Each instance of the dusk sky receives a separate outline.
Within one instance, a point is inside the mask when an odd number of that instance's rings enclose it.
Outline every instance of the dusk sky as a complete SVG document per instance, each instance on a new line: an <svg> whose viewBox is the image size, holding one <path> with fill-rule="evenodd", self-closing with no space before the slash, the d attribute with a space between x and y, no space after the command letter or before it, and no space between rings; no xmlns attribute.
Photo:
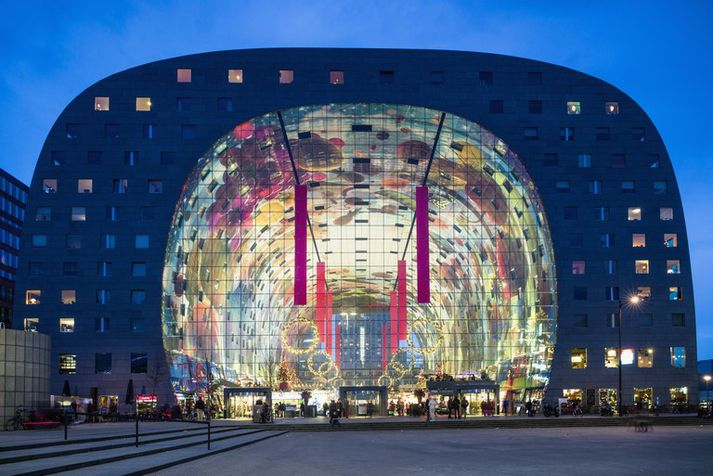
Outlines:
<svg viewBox="0 0 713 476"><path fill-rule="evenodd" d="M673 161L683 199L687 223L696 298L699 358L713 358L713 215L709 201L713 195L713 113L713 2L704 0L682 2L644 1L554 2L409 1L396 2L363 0L358 2L309 0L283 2L259 1L81 1L7 2L0 17L0 145L3 151L0 166L29 184L41 146L55 119L77 94L103 77L134 66L170 57L216 50L268 47L367 47L468 50L512 55L545 61L579 70L614 84L638 102L657 125Z"/></svg>

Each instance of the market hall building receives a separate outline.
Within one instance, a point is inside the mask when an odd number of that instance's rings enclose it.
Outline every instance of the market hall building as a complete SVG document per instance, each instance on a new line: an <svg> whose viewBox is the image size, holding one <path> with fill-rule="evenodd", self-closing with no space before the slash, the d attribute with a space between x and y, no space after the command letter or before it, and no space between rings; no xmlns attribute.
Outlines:
<svg viewBox="0 0 713 476"><path fill-rule="evenodd" d="M31 185L16 288L14 327L41 331L52 336L51 390L58 395L68 380L73 394L123 400L130 379L139 394L157 394L163 404L205 393L209 381L223 388L268 388L277 393L309 391L323 401L350 389L352 398L410 399L428 380L485 381L500 399L515 401L570 398L589 406L616 402L620 361L625 406L697 402L695 318L691 271L683 209L671 161L654 124L632 98L604 81L560 66L508 56L468 52L359 49L258 49L206 53L159 61L117 73L87 88L61 113L45 141Z"/></svg>

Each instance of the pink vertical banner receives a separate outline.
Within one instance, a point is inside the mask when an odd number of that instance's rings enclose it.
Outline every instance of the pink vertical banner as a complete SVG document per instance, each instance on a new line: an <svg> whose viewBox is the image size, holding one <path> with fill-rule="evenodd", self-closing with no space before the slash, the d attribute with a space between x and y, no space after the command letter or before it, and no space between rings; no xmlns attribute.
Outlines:
<svg viewBox="0 0 713 476"><path fill-rule="evenodd" d="M322 342L326 344L326 289L325 262L317 262L317 269L316 291L315 302L315 320Z"/></svg>
<svg viewBox="0 0 713 476"><path fill-rule="evenodd" d="M307 305L307 185L295 185L295 259L294 305Z"/></svg>
<svg viewBox="0 0 713 476"><path fill-rule="evenodd" d="M398 341L405 339L407 331L407 280L406 271L407 269L405 260L398 260L397 281L398 305L397 333L398 339L395 346L398 348Z"/></svg>
<svg viewBox="0 0 713 476"><path fill-rule="evenodd" d="M417 259L417 303L430 303L430 287L429 244L429 194L428 187L422 186L416 188L416 237Z"/></svg>
<svg viewBox="0 0 713 476"><path fill-rule="evenodd" d="M390 294L390 353L392 354L398 350L398 342L399 338L398 333L398 292L393 290Z"/></svg>

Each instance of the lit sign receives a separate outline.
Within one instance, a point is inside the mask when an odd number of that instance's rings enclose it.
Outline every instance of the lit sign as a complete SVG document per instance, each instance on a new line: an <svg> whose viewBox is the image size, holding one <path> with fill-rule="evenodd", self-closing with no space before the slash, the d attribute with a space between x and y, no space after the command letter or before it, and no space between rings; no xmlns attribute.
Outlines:
<svg viewBox="0 0 713 476"><path fill-rule="evenodd" d="M157 399L156 395L137 395L136 399L137 403L154 403L158 400Z"/></svg>

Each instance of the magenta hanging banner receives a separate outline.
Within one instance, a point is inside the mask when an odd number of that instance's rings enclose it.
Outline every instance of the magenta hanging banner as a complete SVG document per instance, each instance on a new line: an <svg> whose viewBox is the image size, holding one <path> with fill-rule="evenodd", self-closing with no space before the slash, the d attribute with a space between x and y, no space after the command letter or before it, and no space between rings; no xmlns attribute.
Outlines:
<svg viewBox="0 0 713 476"><path fill-rule="evenodd" d="M325 272L326 270L324 262L317 262L317 272L315 304L315 321L320 335L323 342L326 344L326 285Z"/></svg>
<svg viewBox="0 0 713 476"><path fill-rule="evenodd" d="M429 244L429 196L428 187L422 186L416 188L416 237L417 259L417 303L430 303L430 287Z"/></svg>
<svg viewBox="0 0 713 476"><path fill-rule="evenodd" d="M397 297L398 301L397 306L398 310L397 329L397 333L398 339L396 343L398 349L398 342L405 339L407 334L407 278L406 276L407 268L405 260L398 260L397 277Z"/></svg>
<svg viewBox="0 0 713 476"><path fill-rule="evenodd" d="M307 305L307 233L308 229L307 220L307 185L295 185L295 257L294 305Z"/></svg>
<svg viewBox="0 0 713 476"><path fill-rule="evenodd" d="M395 353L398 349L399 336L398 333L398 320L399 316L398 311L398 292L393 290L390 294L390 339L389 354Z"/></svg>

